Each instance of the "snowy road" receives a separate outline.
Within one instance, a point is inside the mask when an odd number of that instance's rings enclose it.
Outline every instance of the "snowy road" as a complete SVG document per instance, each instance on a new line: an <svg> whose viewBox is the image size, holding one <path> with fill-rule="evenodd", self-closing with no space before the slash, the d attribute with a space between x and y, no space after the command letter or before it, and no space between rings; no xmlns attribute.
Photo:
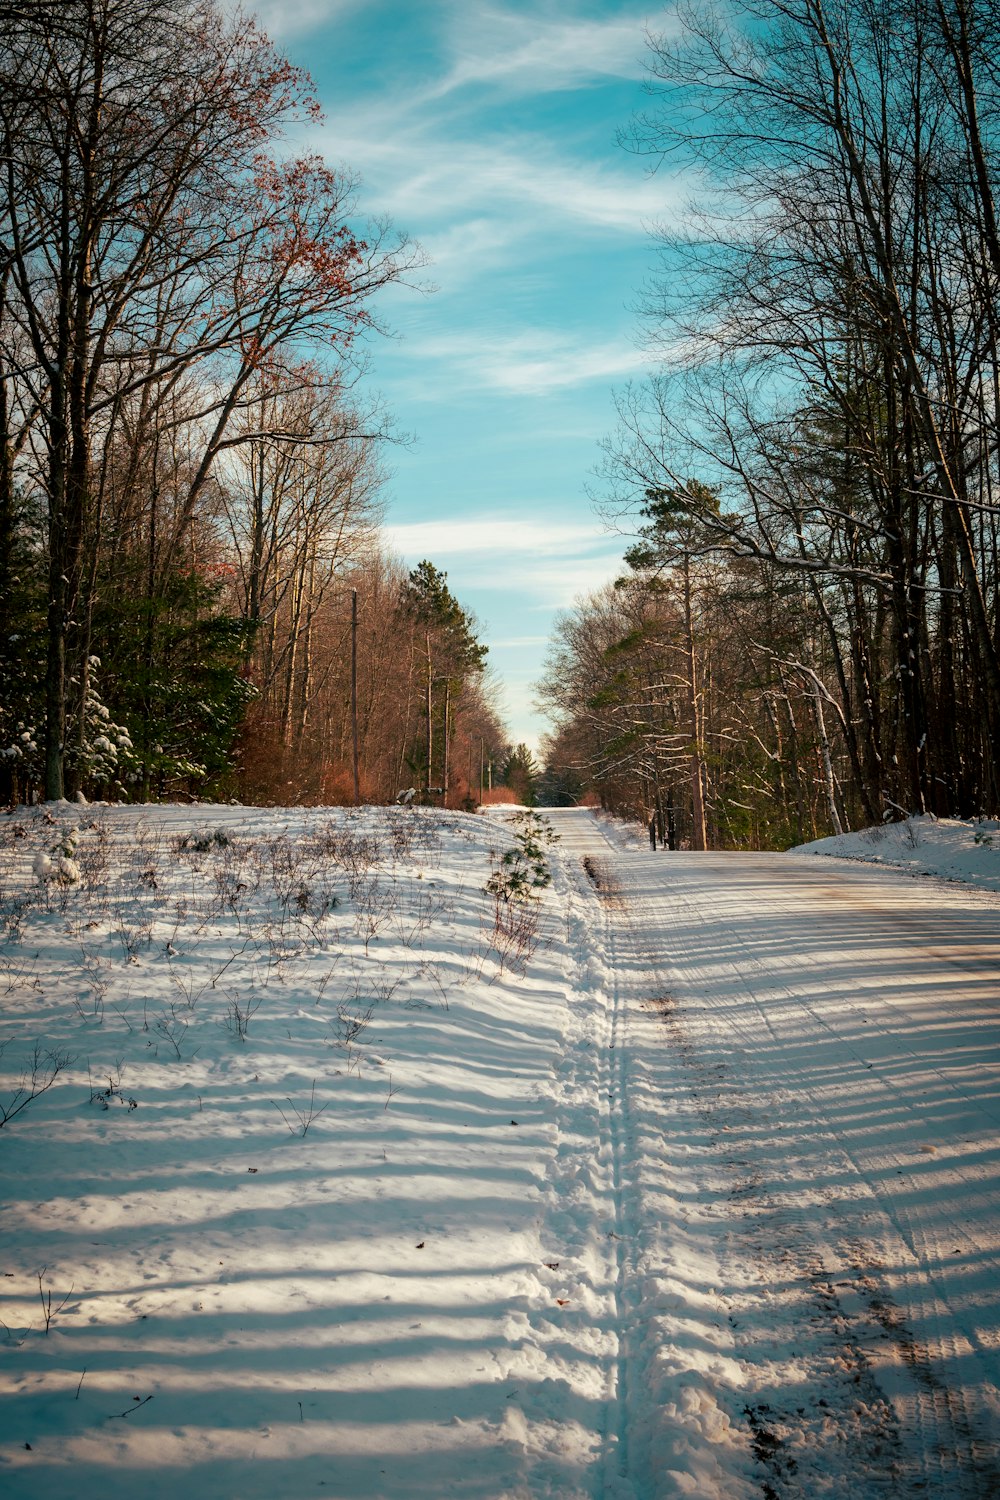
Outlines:
<svg viewBox="0 0 1000 1500"><path fill-rule="evenodd" d="M1000 1495L1000 895L818 856L654 854L630 831L581 811L553 812L552 885L536 905L494 902L488 889L533 818L501 808L486 818L429 809L71 808L24 810L0 823L0 1478L3 1500L52 1500L125 1488L156 1500L652 1500L992 1500ZM80 881L41 883L34 863L71 844ZM523 921L524 950L505 946L497 915ZM993 856L958 825L973 859ZM46 1087L15 1113L37 1075Z"/></svg>
<svg viewBox="0 0 1000 1500"><path fill-rule="evenodd" d="M840 861L788 856L619 852L589 814L554 813L563 858L590 865L604 922L586 916L582 883L576 901L594 947L602 948L615 1064L605 1128L614 1162L622 1334L617 1466L637 1495L744 1493L790 1496L947 1495L979 1500L1000 1494L997 1448L1000 1289L1000 903L990 895ZM749 1429L757 1473L741 1476L732 1439Z"/></svg>

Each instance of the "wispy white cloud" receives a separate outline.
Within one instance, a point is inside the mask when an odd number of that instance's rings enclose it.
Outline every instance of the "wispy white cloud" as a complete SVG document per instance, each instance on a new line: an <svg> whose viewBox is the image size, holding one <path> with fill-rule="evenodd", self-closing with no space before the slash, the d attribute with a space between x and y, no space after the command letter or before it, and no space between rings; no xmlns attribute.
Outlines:
<svg viewBox="0 0 1000 1500"><path fill-rule="evenodd" d="M362 174L367 199L451 260L452 249L493 250L560 222L642 235L650 222L680 201L668 173L653 179L634 161L608 143L604 154L578 150L570 130L559 148L547 132L521 124L523 117L497 97L512 90L534 99L552 89L583 90L614 77L639 78L644 50L644 11L600 21L568 15L562 2L553 18L535 3L529 9L463 2L434 8L426 29L444 56L435 75L396 69L382 75L379 88L354 92L346 108L329 99L327 123L311 138L329 159L345 161ZM322 0L298 0L306 12L323 10Z"/></svg>
<svg viewBox="0 0 1000 1500"><path fill-rule="evenodd" d="M622 573L621 549L620 545L603 553L591 556L569 556L557 564L551 561L534 561L526 571L525 580L536 600L527 606L530 612L545 613L568 608L579 598L601 589Z"/></svg>
<svg viewBox="0 0 1000 1500"><path fill-rule="evenodd" d="M386 532L391 544L406 556L469 557L478 554L489 557L501 552L505 554L560 555L569 549L578 550L608 542L607 534L599 524L589 517L580 522L562 520L540 521L523 516L508 516L500 517L450 518L387 526Z"/></svg>
<svg viewBox="0 0 1000 1500"><path fill-rule="evenodd" d="M547 8L534 0L528 6L489 4L479 0L435 0L411 11L411 17L443 56L438 78L423 84L413 97L422 101L442 97L469 84L495 84L534 93L583 86L592 79L639 77L643 63L645 27L657 7L641 6L630 12L600 20L574 15L565 0ZM223 0L226 10L250 9L274 39L328 31L353 12L372 9L379 0L252 0L249 5L238 0Z"/></svg>
<svg viewBox="0 0 1000 1500"><path fill-rule="evenodd" d="M609 148L606 165L569 157L541 133L487 126L481 113L495 90L537 97L550 90L586 89L610 78L640 78L644 48L646 9L602 20L567 15L567 6L503 6L452 0L452 4L429 8L420 24L441 56L435 76L390 65L379 86L349 91L349 104L337 108L336 96L327 99L327 124L309 132L309 143L358 171L382 210L426 236L427 218L452 234L457 222L480 226L521 206L535 209L535 221L563 217L615 229L641 230L664 206L664 180L655 183ZM303 33L333 34L338 24L365 6L368 0L257 0L253 8L262 24L278 41Z"/></svg>
<svg viewBox="0 0 1000 1500"><path fill-rule="evenodd" d="M596 20L562 14L550 20L536 10L528 17L522 9L492 5L464 4L454 7L447 37L453 63L435 90L440 95L473 84L534 93L581 87L597 78L638 76L641 71L646 10L637 11L632 15Z"/></svg>
<svg viewBox="0 0 1000 1500"><path fill-rule="evenodd" d="M366 0L255 0L252 8L264 30L276 41L284 41L291 37L332 25L364 4ZM236 9L235 0L231 8Z"/></svg>
<svg viewBox="0 0 1000 1500"><path fill-rule="evenodd" d="M506 236L513 241L509 223L527 212L531 217L518 228L536 234L542 228L569 222L640 236L654 219L681 206L685 189L670 176L649 177L633 162L609 155L608 163L557 152L539 135L513 133L465 139L440 134L425 123L421 130L387 130L380 111L378 125L353 112L350 117L332 117L320 131L315 141L329 159L351 162L366 182L366 200L377 196L378 208L424 235L423 225L476 225L480 234L488 223L506 223Z"/></svg>
<svg viewBox="0 0 1000 1500"><path fill-rule="evenodd" d="M453 290L517 259L515 247L524 241L527 231L525 226L516 222L483 215L458 222L440 230L421 236L421 246L428 259L428 274L432 280Z"/></svg>
<svg viewBox="0 0 1000 1500"><path fill-rule="evenodd" d="M442 385L493 390L511 396L537 396L598 381L610 382L638 372L647 366L649 356L625 339L595 341L554 330L534 328L511 334L499 333L490 327L469 331L451 331L427 336L402 349L405 356L425 367L429 362L436 367L438 388Z"/></svg>
<svg viewBox="0 0 1000 1500"><path fill-rule="evenodd" d="M621 539L610 535L589 517L581 504L581 520L538 521L506 515L394 525L385 528L388 542L409 561L430 556L438 566L460 568L463 589L516 588L530 612L551 611L569 606L580 595L596 590L615 577L621 568ZM516 639L525 648L538 647L547 637L532 635ZM515 641L508 637L500 645L513 648Z"/></svg>

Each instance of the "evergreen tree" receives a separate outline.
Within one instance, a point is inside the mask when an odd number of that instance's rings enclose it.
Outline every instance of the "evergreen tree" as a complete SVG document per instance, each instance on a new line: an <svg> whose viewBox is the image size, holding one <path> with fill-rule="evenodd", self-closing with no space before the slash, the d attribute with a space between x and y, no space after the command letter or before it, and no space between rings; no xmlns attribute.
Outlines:
<svg viewBox="0 0 1000 1500"><path fill-rule="evenodd" d="M423 746L414 746L407 762L416 775L423 780L425 799L438 795L447 806L451 776L451 749L457 705L467 682L479 678L484 670L488 648L476 639L476 618L462 607L447 585L447 574L426 559L410 572L404 599L404 611L423 635L425 687ZM441 753L435 751L435 739L440 737ZM440 721L440 736L436 735L435 721ZM435 773L440 773L440 782L435 785Z"/></svg>
<svg viewBox="0 0 1000 1500"><path fill-rule="evenodd" d="M45 596L46 581L43 560L44 519L39 508L11 485L5 486L0 507L0 797L6 802L25 800L43 772Z"/></svg>
<svg viewBox="0 0 1000 1500"><path fill-rule="evenodd" d="M418 622L433 634L438 653L444 660L444 666L457 677L482 672L489 649L476 639L476 622L473 616L462 607L447 585L447 574L425 558L410 572L407 599L408 608Z"/></svg>
<svg viewBox="0 0 1000 1500"><path fill-rule="evenodd" d="M541 774L540 768L527 745L522 742L513 747L507 757L502 774L502 783L517 794L519 802L527 806L535 806L538 799L538 785Z"/></svg>
<svg viewBox="0 0 1000 1500"><path fill-rule="evenodd" d="M244 712L256 692L242 671L249 625L222 607L221 584L190 572L172 574L155 599L141 600L130 612L117 600L111 618L97 621L100 634L110 642L104 659L107 694L113 712L123 717L132 730L135 751L134 792L143 800L181 789L202 795L228 790L232 749Z"/></svg>

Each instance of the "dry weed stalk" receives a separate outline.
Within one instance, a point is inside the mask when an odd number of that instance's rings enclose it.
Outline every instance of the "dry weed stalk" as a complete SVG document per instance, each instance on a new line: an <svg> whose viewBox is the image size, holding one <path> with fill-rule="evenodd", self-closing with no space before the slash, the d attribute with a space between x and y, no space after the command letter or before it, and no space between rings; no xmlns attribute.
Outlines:
<svg viewBox="0 0 1000 1500"><path fill-rule="evenodd" d="M316 1080L313 1080L308 1103L301 1110L289 1097L285 1100L298 1122L298 1127L294 1126L280 1106L275 1101L271 1101L288 1127L293 1136L305 1137L314 1120L320 1116L330 1105L333 1101L329 1100L324 1104L317 1106L315 1099Z"/></svg>
<svg viewBox="0 0 1000 1500"><path fill-rule="evenodd" d="M67 1052L56 1049L43 1049L41 1043L36 1041L32 1052L26 1060L14 1092L5 1102L0 1101L0 1129L15 1118L35 1100L43 1095L52 1087L60 1073L73 1063L74 1057ZM8 1039L0 1044L0 1057L10 1042Z"/></svg>

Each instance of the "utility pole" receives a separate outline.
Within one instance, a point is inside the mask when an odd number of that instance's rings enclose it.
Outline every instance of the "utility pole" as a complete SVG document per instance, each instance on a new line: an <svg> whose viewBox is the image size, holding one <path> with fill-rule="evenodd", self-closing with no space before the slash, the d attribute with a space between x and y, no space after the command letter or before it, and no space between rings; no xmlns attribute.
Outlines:
<svg viewBox="0 0 1000 1500"><path fill-rule="evenodd" d="M426 691L426 776L425 789L426 801L430 801L430 789L432 782L433 725L432 710L432 685L433 681L430 636L429 630L425 635L427 672Z"/></svg>
<svg viewBox="0 0 1000 1500"><path fill-rule="evenodd" d="M359 743L357 684L357 638L358 616L357 590L352 588L351 647L351 702L352 722L354 806L360 806Z"/></svg>
<svg viewBox="0 0 1000 1500"><path fill-rule="evenodd" d="M702 766L699 731L698 700L690 570L690 555L687 551L683 555L684 609L688 678L687 682L689 723L691 736L690 767L692 798L692 829L691 848L701 852L707 849L706 825L702 781Z"/></svg>
<svg viewBox="0 0 1000 1500"><path fill-rule="evenodd" d="M442 784L443 793L442 806L447 807L449 787L450 763L450 737L449 726L450 704L450 680L446 677L445 684L444 709L443 765Z"/></svg>

